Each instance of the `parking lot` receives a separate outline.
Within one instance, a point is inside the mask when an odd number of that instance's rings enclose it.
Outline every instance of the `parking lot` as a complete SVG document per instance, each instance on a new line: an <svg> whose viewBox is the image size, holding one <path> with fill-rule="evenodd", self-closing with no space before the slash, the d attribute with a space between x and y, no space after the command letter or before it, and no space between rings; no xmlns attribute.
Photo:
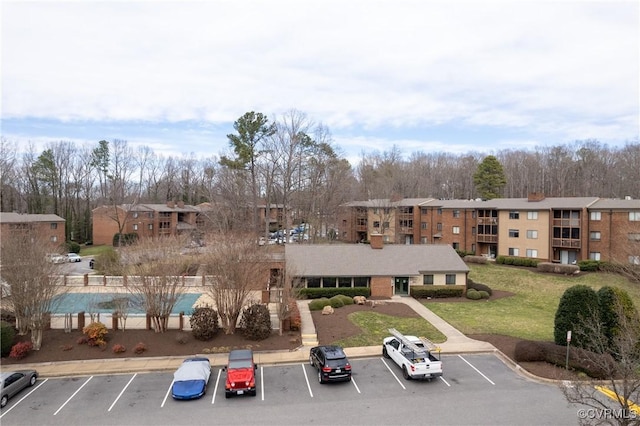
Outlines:
<svg viewBox="0 0 640 426"><path fill-rule="evenodd" d="M0 421L3 425L42 424L84 425L91 424L194 424L213 423L232 424L299 424L304 423L327 424L425 424L576 424L576 408L568 405L556 385L538 383L518 375L493 354L443 356L444 376L430 381L408 381L403 379L400 370L391 360L380 358L352 359L353 377L352 382L325 384L318 383L316 370L307 364L259 365L257 372L257 396L240 396L226 399L224 393L225 373L218 367L213 368L207 392L203 398L193 401L176 401L171 398L172 373L113 375L38 380L37 384L13 398L0 414Z"/></svg>

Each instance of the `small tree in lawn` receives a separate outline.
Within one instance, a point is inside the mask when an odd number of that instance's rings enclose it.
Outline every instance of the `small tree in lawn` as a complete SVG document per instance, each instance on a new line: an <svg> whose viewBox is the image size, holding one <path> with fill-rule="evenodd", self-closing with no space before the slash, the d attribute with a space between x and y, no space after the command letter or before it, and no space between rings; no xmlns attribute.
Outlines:
<svg viewBox="0 0 640 426"><path fill-rule="evenodd" d="M180 254L180 249L185 245L182 240L174 238L165 238L158 240L142 240L136 244L123 249L127 254L126 258L137 259L137 263L130 266L134 276L129 277L127 288L134 296L135 300L144 310L151 319L153 329L157 332L163 332L167 330L169 317L174 307L185 292L181 275L185 268L183 259Z"/></svg>
<svg viewBox="0 0 640 426"><path fill-rule="evenodd" d="M66 291L65 287L60 285L59 267L47 261L47 252L51 250L50 241L42 241L37 234L30 229L15 229L3 233L0 243L0 261L2 265L2 277L11 288L10 307L16 317L17 327L19 335L25 335L30 332L34 351L40 349L44 330L47 325L49 315L62 294Z"/></svg>
<svg viewBox="0 0 640 426"><path fill-rule="evenodd" d="M235 236L221 235L206 255L206 274L205 285L206 291L214 302L223 327L226 334L234 334L238 319L244 306L250 302L249 298L252 292L257 289L266 288L260 282L266 282L268 266L264 252L255 242L255 236Z"/></svg>

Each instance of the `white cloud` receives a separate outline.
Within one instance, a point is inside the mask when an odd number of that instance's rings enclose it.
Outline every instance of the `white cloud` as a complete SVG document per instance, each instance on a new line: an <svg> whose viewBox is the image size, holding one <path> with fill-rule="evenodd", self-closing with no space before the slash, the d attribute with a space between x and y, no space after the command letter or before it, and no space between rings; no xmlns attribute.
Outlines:
<svg viewBox="0 0 640 426"><path fill-rule="evenodd" d="M4 1L2 17L2 119L30 117L65 120L145 120L162 123L190 120L229 124L250 109L273 115L295 108L328 125L335 133L341 129L375 130L453 124L554 134L556 139L590 137L628 139L638 134L638 77L639 73L638 4L633 2L540 2L508 1L462 2L329 0L321 1L212 1L31 2ZM455 149L444 141L441 149ZM421 142L415 146L439 146Z"/></svg>

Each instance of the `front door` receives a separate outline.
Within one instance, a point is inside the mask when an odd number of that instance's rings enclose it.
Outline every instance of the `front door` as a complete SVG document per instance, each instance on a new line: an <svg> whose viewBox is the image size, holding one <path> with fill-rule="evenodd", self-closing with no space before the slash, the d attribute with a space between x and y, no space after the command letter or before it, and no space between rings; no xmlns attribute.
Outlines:
<svg viewBox="0 0 640 426"><path fill-rule="evenodd" d="M407 277L396 277L395 280L395 295L408 295L409 291L408 292L409 282L409 278Z"/></svg>

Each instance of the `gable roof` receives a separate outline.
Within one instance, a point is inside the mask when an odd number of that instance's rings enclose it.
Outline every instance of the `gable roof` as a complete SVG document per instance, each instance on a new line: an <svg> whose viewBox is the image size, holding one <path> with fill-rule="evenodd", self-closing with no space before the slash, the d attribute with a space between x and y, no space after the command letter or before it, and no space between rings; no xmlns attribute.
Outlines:
<svg viewBox="0 0 640 426"><path fill-rule="evenodd" d="M285 246L285 262L294 275L299 276L414 276L426 272L468 272L469 268L450 245L386 245L381 249L373 249L367 244L321 244L317 245L294 244Z"/></svg>

